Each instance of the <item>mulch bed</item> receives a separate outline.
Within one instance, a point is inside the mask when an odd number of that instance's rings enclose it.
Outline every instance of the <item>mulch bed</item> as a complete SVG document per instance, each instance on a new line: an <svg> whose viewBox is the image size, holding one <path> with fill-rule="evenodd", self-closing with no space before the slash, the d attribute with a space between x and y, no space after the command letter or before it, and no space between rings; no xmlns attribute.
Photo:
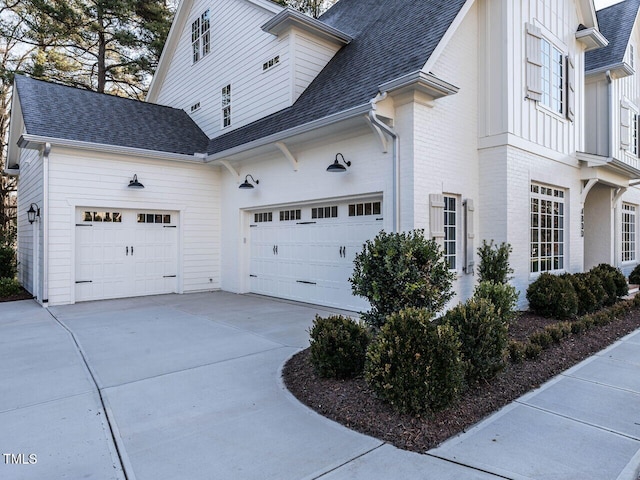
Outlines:
<svg viewBox="0 0 640 480"><path fill-rule="evenodd" d="M319 378L311 366L309 348L291 358L284 368L283 375L286 386L299 400L321 414L354 430L380 439L402 449L418 452L424 452L437 446L445 440L468 429L484 418L565 370L612 344L618 339L640 327L640 309L635 310L605 326L595 327L582 334L569 336L559 343L542 352L538 358L518 364L510 364L491 382L479 385L467 391L452 407L428 417L419 417L395 412L391 406L378 399L362 378L351 380L336 380ZM524 312L510 327L510 339L523 341L534 332L555 321Z"/></svg>
<svg viewBox="0 0 640 480"><path fill-rule="evenodd" d="M33 299L33 295L28 292L27 292L23 287L21 292L17 294L4 297L0 297L0 302L6 302L22 300Z"/></svg>

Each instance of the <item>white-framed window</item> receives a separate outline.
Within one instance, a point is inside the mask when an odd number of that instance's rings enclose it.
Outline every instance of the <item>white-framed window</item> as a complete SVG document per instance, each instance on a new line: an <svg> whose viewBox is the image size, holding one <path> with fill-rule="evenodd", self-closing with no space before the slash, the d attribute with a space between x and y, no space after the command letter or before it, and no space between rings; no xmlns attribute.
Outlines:
<svg viewBox="0 0 640 480"><path fill-rule="evenodd" d="M542 96L541 103L556 113L563 114L565 111L564 103L565 81L565 68L564 64L565 60L563 53L546 39L542 37L541 42L542 84Z"/></svg>
<svg viewBox="0 0 640 480"><path fill-rule="evenodd" d="M631 43L629 46L629 64L632 69L635 70L635 49L633 45Z"/></svg>
<svg viewBox="0 0 640 480"><path fill-rule="evenodd" d="M639 156L639 149L638 145L639 139L639 135L640 117L638 113L632 110L631 109L630 116L631 114L630 122L631 120L630 131L630 136L631 134L629 149L629 153L635 156Z"/></svg>
<svg viewBox="0 0 640 480"><path fill-rule="evenodd" d="M231 85L229 84L222 88L221 100L222 104L222 122L223 128L229 127L232 123L231 114Z"/></svg>
<svg viewBox="0 0 640 480"><path fill-rule="evenodd" d="M456 197L444 195L444 258L450 270L455 270L457 267L457 229L458 225L457 218L457 201Z"/></svg>
<svg viewBox="0 0 640 480"><path fill-rule="evenodd" d="M194 64L204 57L210 52L211 37L210 30L210 11L208 9L199 16L196 20L192 22L192 58Z"/></svg>
<svg viewBox="0 0 640 480"><path fill-rule="evenodd" d="M623 262L636 260L636 206L634 205L623 203L622 206L622 243L621 248L622 260Z"/></svg>
<svg viewBox="0 0 640 480"><path fill-rule="evenodd" d="M264 63L263 64L263 71L269 70L280 63L280 56L278 55Z"/></svg>
<svg viewBox="0 0 640 480"><path fill-rule="evenodd" d="M564 247L565 229L565 190L532 183L530 197L530 217L530 272L533 273L563 270L565 261Z"/></svg>

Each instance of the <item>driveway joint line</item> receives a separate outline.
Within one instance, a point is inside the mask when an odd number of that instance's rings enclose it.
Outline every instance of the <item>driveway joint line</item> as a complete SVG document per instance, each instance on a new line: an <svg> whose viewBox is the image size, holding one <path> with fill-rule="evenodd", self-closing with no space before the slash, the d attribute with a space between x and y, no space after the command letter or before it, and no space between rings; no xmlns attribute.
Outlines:
<svg viewBox="0 0 640 480"><path fill-rule="evenodd" d="M640 396L640 390L634 390L627 388L621 387L600 381L595 380L578 376L575 372L570 374L562 374L562 377L576 380L603 387L627 393L635 394Z"/></svg>
<svg viewBox="0 0 640 480"><path fill-rule="evenodd" d="M512 477L508 477L486 469L474 466L458 461L445 457L434 454L429 452L425 452L424 455L450 463L475 471L491 475L497 478L500 478L506 480L517 480Z"/></svg>
<svg viewBox="0 0 640 480"><path fill-rule="evenodd" d="M8 413L39 406L53 403L72 398L79 397L86 395L93 392L93 389L82 392L76 393L55 398L46 400L45 401L28 404L23 405L5 410L0 410L0 414Z"/></svg>
<svg viewBox="0 0 640 480"><path fill-rule="evenodd" d="M632 440L636 442L640 442L640 437L635 437L629 434L627 434L599 425L595 424L566 415L531 404L524 402L520 400L516 400L515 403L540 411L562 418L566 419L579 424L585 425L592 428L619 436Z"/></svg>
<svg viewBox="0 0 640 480"><path fill-rule="evenodd" d="M111 437L120 465L120 467L126 480L134 478L128 474L123 457L123 453L122 453L114 432L114 428L108 414L104 399L93 372L77 339L74 333L47 308L47 311L51 316L62 328L68 332L77 350L81 357L83 362L96 389L100 402L109 430Z"/></svg>
<svg viewBox="0 0 640 480"><path fill-rule="evenodd" d="M217 365L265 353L277 351L289 347L283 346L277 346L277 347L247 354L235 357L185 368L184 369L161 373L156 375L151 376L118 384L99 387L101 390L105 390L134 384L171 375L187 372L210 366Z"/></svg>
<svg viewBox="0 0 640 480"><path fill-rule="evenodd" d="M331 469L324 472L317 476L312 478L311 480L317 480L330 474L351 463L356 460L361 458L373 452L386 445L386 442L383 442L378 445L354 457Z"/></svg>

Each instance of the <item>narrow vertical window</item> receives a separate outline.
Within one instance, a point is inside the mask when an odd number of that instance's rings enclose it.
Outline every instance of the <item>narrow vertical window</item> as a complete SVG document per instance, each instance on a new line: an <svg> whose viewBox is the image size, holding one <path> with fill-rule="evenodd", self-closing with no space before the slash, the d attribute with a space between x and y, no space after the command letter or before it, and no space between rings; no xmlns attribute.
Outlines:
<svg viewBox="0 0 640 480"><path fill-rule="evenodd" d="M456 197L444 196L444 230L445 234L444 241L444 258L448 265L449 269L456 269L457 235L456 236L457 220Z"/></svg>
<svg viewBox="0 0 640 480"><path fill-rule="evenodd" d="M636 260L636 206L628 204L622 204L622 246L621 250L623 262Z"/></svg>
<svg viewBox="0 0 640 480"><path fill-rule="evenodd" d="M211 41L210 36L210 13L207 9L202 15L193 22L191 30L192 34L192 55L193 63L195 63L205 56L210 52L210 45Z"/></svg>
<svg viewBox="0 0 640 480"><path fill-rule="evenodd" d="M554 112L562 114L564 111L564 94L565 78L564 57L560 51L546 40L542 37L541 42L542 84L542 96L541 103L549 108Z"/></svg>
<svg viewBox="0 0 640 480"><path fill-rule="evenodd" d="M223 128L229 127L231 124L231 85L229 84L222 88L222 120Z"/></svg>
<svg viewBox="0 0 640 480"><path fill-rule="evenodd" d="M638 130L640 117L638 113L631 111L631 136L629 148L629 153L637 157L639 153L638 143L639 139L639 134Z"/></svg>
<svg viewBox="0 0 640 480"><path fill-rule="evenodd" d="M564 200L565 194L563 190L539 185L531 184L530 225L530 271L533 273L560 270L564 269L564 238L565 234L564 221L565 214L564 210L565 206Z"/></svg>

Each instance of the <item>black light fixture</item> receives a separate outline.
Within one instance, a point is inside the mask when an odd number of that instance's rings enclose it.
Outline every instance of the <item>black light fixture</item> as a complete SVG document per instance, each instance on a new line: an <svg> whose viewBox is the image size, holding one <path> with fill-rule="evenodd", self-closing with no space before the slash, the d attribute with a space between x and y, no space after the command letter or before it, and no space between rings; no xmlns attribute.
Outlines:
<svg viewBox="0 0 640 480"><path fill-rule="evenodd" d="M251 174L247 174L249 175L246 175L244 183L243 183L238 187L241 189L253 189L254 185L248 181L249 176L251 179L256 185L259 184L259 180L255 180L253 176Z"/></svg>
<svg viewBox="0 0 640 480"><path fill-rule="evenodd" d="M351 167L351 161L345 161L344 157L341 153L337 153L335 159L333 163L327 167L326 171L328 172L341 173L346 171L347 167ZM341 157L343 164L339 163L338 157Z"/></svg>
<svg viewBox="0 0 640 480"><path fill-rule="evenodd" d="M38 205L32 202L27 212L29 224L33 224L36 218L36 217L40 218L40 209Z"/></svg>
<svg viewBox="0 0 640 480"><path fill-rule="evenodd" d="M142 189L145 186L139 182L137 178L137 174L134 174L133 179L129 181L128 188Z"/></svg>

